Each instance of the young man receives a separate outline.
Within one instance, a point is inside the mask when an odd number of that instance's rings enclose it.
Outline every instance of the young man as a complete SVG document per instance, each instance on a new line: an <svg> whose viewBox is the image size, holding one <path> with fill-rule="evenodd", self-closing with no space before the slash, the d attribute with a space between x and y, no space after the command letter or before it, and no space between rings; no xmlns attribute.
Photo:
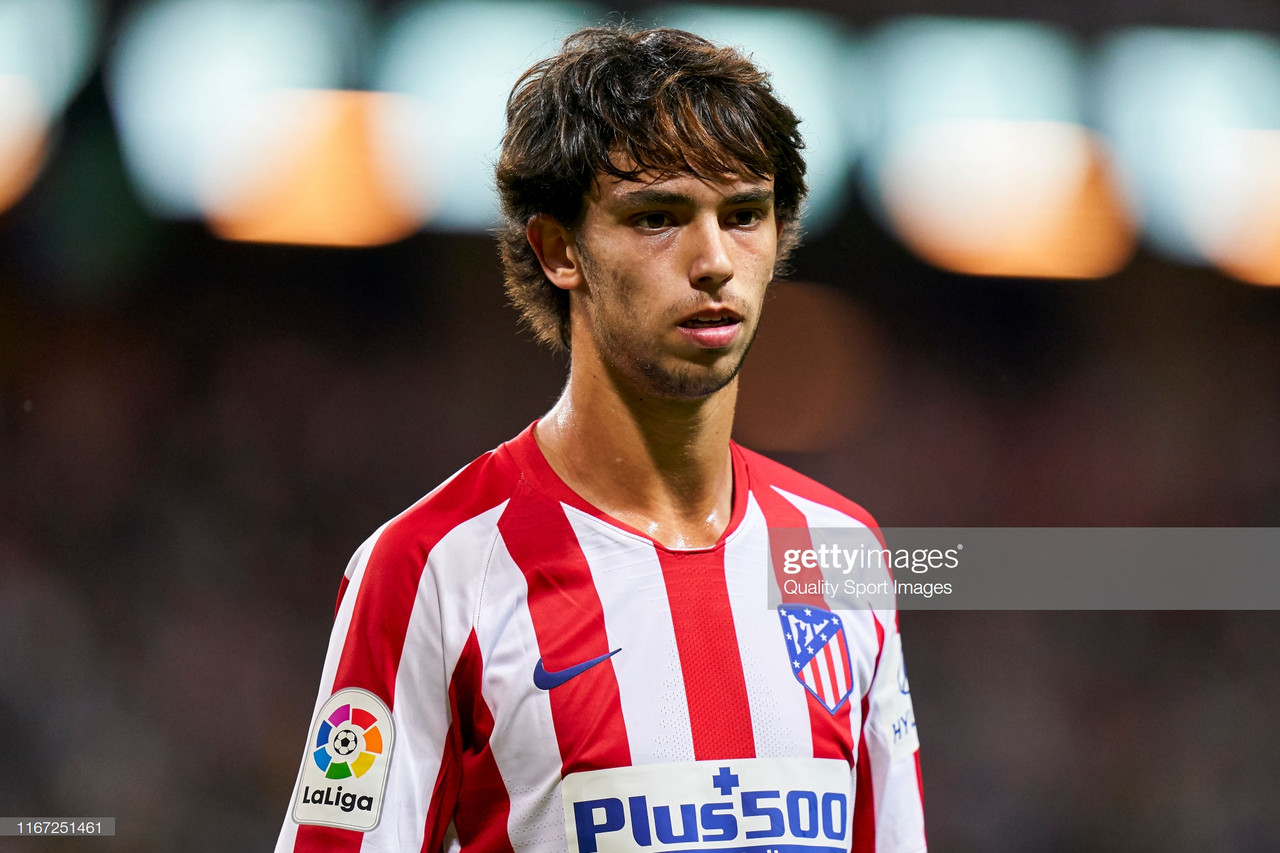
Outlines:
<svg viewBox="0 0 1280 853"><path fill-rule="evenodd" d="M795 238L804 184L796 117L772 95L767 78L740 54L679 31L603 28L581 31L519 80L508 104L508 128L497 172L508 226L502 238L509 293L539 337L570 352L569 382L551 411L519 436L475 461L373 535L347 567L312 730L278 851L686 851L916 851L925 849L916 737L894 614L838 609L816 592L797 591L770 532L849 527L874 537L874 523L860 508L829 490L730 442L738 373L756 330L767 285Z"/></svg>

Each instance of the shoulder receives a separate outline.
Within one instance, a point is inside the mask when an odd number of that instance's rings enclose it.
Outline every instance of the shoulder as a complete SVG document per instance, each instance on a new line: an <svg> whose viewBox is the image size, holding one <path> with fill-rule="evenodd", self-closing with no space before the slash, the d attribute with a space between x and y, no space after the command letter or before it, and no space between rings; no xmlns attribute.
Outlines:
<svg viewBox="0 0 1280 853"><path fill-rule="evenodd" d="M750 490L759 498L773 494L779 495L794 505L822 507L878 532L879 528L873 516L859 504L817 481L759 453L743 447L735 442L732 447L742 460L748 476Z"/></svg>

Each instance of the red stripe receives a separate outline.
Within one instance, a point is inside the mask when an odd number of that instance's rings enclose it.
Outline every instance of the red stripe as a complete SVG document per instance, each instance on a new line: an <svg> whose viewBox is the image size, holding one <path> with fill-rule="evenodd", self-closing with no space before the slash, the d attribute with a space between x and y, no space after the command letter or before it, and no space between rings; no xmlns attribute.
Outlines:
<svg viewBox="0 0 1280 853"><path fill-rule="evenodd" d="M710 551L678 552L657 549L666 588L689 712L695 760L746 758L755 757L754 740L742 661L727 588L723 546Z"/></svg>
<svg viewBox="0 0 1280 853"><path fill-rule="evenodd" d="M855 770L856 789L852 827L852 842L851 853L875 853L875 813L873 783L866 737L862 736L859 740L857 759ZM869 694L862 699L862 717L865 721L869 708Z"/></svg>
<svg viewBox="0 0 1280 853"><path fill-rule="evenodd" d="M810 568L798 563L799 571L793 575L786 572L787 551L812 551L812 543L806 518L798 509L767 484L763 485L753 492L765 516L769 538L770 555L777 585L782 594L781 601L785 604L802 604L829 609L824 597L817 592L787 593L788 584L800 584L799 590L820 589L823 576L817 567Z"/></svg>
<svg viewBox="0 0 1280 853"><path fill-rule="evenodd" d="M445 739L442 759L432 791L426 816L421 851L425 853L439 853L443 848L444 836L457 804L461 775L461 757L464 751L462 726L468 722L461 718L458 712L459 703L466 701L461 689L462 679L475 669L467 662L470 656L479 654L475 635L472 631L463 650L448 689L451 722Z"/></svg>
<svg viewBox="0 0 1280 853"><path fill-rule="evenodd" d="M459 839L464 848L505 853L513 850L507 831L510 808L510 797L489 744L494 725L494 718L481 693L483 665L477 638L473 630L450 684L450 701L462 748L460 755L461 782L456 798L467 805L453 816ZM441 850L446 821L441 818L455 809L443 809L437 820L428 819L428 826L434 828L428 853Z"/></svg>
<svg viewBox="0 0 1280 853"><path fill-rule="evenodd" d="M869 689L861 701L861 716L863 731L859 739L858 756L855 774L857 786L853 827L853 842L852 853L875 853L875 810L873 784L865 728L869 712L870 694ZM877 637L877 654L872 679L877 674L884 647L885 631L879 620L872 615Z"/></svg>
<svg viewBox="0 0 1280 853"><path fill-rule="evenodd" d="M345 573L340 581L340 585L335 605L335 610L334 614L335 620L341 607L342 602L349 585L350 579Z"/></svg>
<svg viewBox="0 0 1280 853"><path fill-rule="evenodd" d="M524 575L528 588L528 606L544 667L553 672L614 651L608 645L602 604L575 534L560 504L522 483L499 521L499 530L507 550ZM562 761L562 773L630 765L631 761L617 680L611 660L606 660L548 692Z"/></svg>
<svg viewBox="0 0 1280 853"><path fill-rule="evenodd" d="M448 729L445 749L432 791L426 816L420 853L442 853L445 834L452 814L456 808L460 773L460 734L456 717ZM451 684L451 702L453 692Z"/></svg>
<svg viewBox="0 0 1280 853"><path fill-rule="evenodd" d="M917 783L922 813L923 813L923 782L920 761L919 749L917 749L914 756ZM922 833L927 843L927 834L922 824Z"/></svg>
<svg viewBox="0 0 1280 853"><path fill-rule="evenodd" d="M811 685L815 692L819 694L819 698L825 703L827 700L823 686L823 682L818 667L816 656L810 659L808 666Z"/></svg>
<svg viewBox="0 0 1280 853"><path fill-rule="evenodd" d="M394 686L409 621L428 554L445 534L461 523L500 503L510 490L514 477L489 454L482 456L438 490L429 495L389 523L375 542L363 573L331 692L355 686L375 693L394 711ZM323 851L354 853L361 848L363 834L357 831L302 825L298 830L294 849L297 853ZM343 597L350 592L346 576L339 592Z"/></svg>
<svg viewBox="0 0 1280 853"><path fill-rule="evenodd" d="M364 833L354 830L308 825L300 825L296 836L294 850L309 853L355 853L360 850Z"/></svg>
<svg viewBox="0 0 1280 853"><path fill-rule="evenodd" d="M827 487L763 455L734 444L734 448L741 454L752 473L753 489L757 493L765 491L770 485L775 485L791 493L834 509L849 516L870 528L883 546L883 538L875 520L864 508Z"/></svg>
<svg viewBox="0 0 1280 853"><path fill-rule="evenodd" d="M842 692L840 685L840 681L837 677L830 642L823 647L824 657L828 674L829 675L833 701L841 698Z"/></svg>

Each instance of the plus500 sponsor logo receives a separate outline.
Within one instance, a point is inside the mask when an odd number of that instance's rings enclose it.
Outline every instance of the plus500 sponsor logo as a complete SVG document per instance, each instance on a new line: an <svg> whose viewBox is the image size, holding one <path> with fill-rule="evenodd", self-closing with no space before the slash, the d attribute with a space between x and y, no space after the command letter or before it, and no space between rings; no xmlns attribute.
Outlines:
<svg viewBox="0 0 1280 853"><path fill-rule="evenodd" d="M702 789L709 787L719 792L692 802L671 802L671 795L661 797L666 803L654 804L649 795L609 796L577 800L571 803L571 818L580 853L642 849L660 850L672 845L711 844L732 844L737 850L848 850L850 803L849 794L840 791L778 788L747 791L727 766L714 771L704 767Z"/></svg>

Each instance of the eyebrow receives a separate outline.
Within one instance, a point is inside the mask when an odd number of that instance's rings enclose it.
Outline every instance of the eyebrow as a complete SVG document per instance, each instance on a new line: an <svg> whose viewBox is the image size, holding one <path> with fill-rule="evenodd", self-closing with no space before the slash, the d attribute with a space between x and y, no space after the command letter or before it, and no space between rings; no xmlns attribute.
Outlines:
<svg viewBox="0 0 1280 853"><path fill-rule="evenodd" d="M620 205L641 206L651 204L669 206L697 206L697 201L688 194L653 188L643 188L619 196L617 200ZM761 188L741 191L727 196L722 203L732 205L759 203L772 203L775 194L772 189Z"/></svg>

